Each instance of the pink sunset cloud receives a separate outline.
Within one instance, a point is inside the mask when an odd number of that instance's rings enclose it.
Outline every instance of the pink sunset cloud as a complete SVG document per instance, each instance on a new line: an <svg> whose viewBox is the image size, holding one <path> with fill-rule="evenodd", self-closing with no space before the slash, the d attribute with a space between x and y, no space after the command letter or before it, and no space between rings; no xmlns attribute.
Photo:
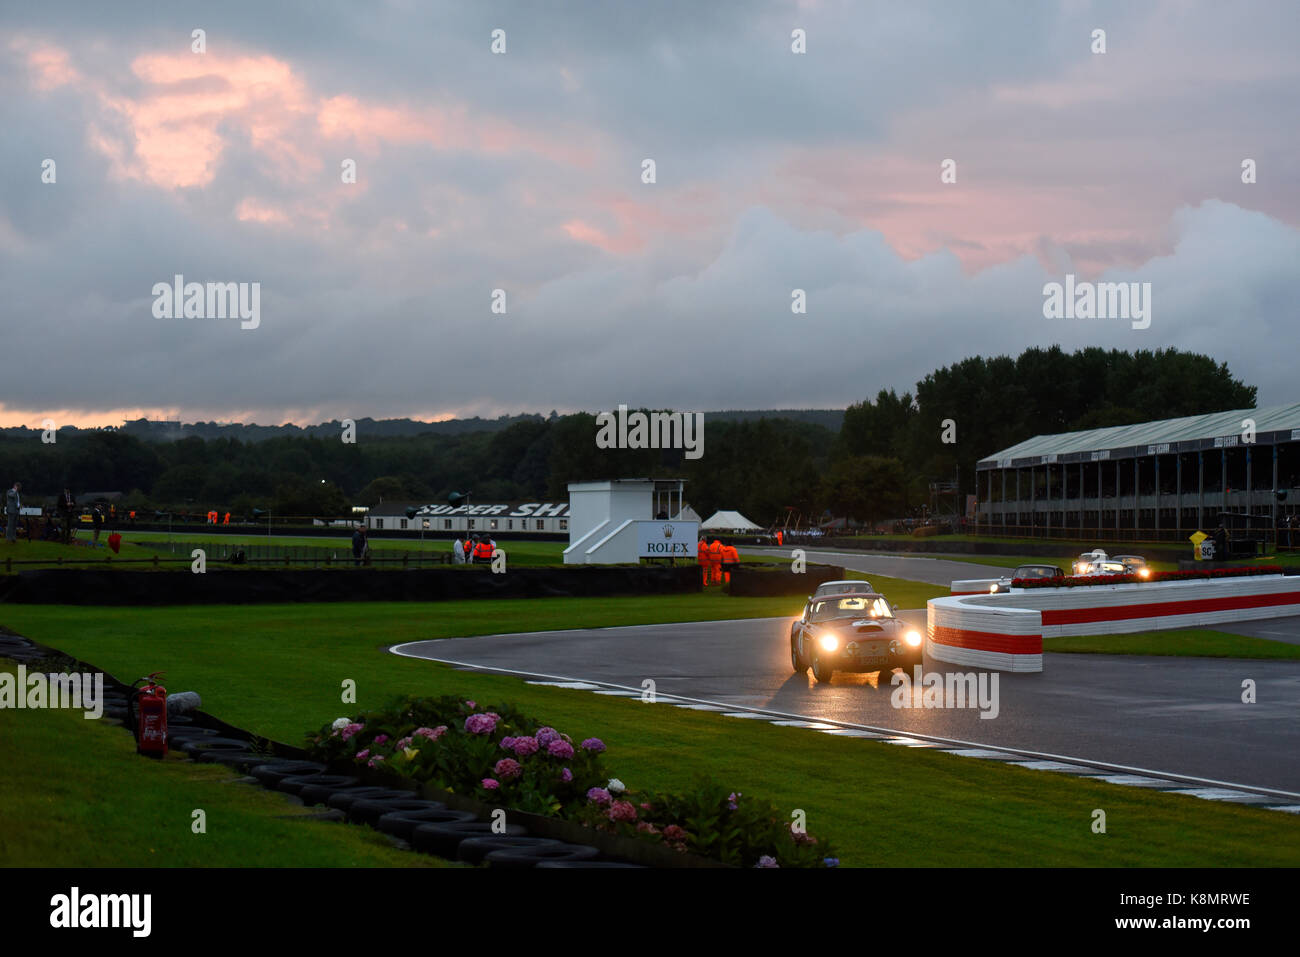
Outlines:
<svg viewBox="0 0 1300 957"><path fill-rule="evenodd" d="M68 52L49 42L25 39L10 44L23 57L34 87L43 91L72 84L96 100L102 115L87 130L90 143L108 159L113 176L138 180L163 189L199 188L211 184L233 139L245 141L269 172L284 182L302 184L317 177L325 162L343 145L374 153L389 145L423 144L435 150L501 155L532 153L558 164L579 168L590 166L597 148L593 138L571 130L557 132L533 130L500 118L473 113L467 106L453 102L421 107L368 101L349 94L318 96L288 62L266 54L150 53L137 56L129 65L135 81L128 93L117 89L115 78L83 76L72 67Z"/></svg>

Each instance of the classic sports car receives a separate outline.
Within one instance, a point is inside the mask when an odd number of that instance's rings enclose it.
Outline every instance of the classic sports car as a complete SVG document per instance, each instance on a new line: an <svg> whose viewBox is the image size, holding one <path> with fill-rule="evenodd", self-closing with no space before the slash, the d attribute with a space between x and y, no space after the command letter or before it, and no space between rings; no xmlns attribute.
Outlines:
<svg viewBox="0 0 1300 957"><path fill-rule="evenodd" d="M1091 552L1082 554L1073 564L1072 573L1078 576L1095 576L1133 574L1146 579L1151 575L1143 557L1132 555L1110 556L1103 550L1097 549Z"/></svg>
<svg viewBox="0 0 1300 957"><path fill-rule="evenodd" d="M1047 579L1064 577L1062 570L1058 566L1047 564L1027 564L1016 567L1008 576L1004 576L990 586L989 591L993 593L1007 591L1015 579Z"/></svg>
<svg viewBox="0 0 1300 957"><path fill-rule="evenodd" d="M920 633L895 617L893 608L887 599L875 592L813 599L808 622L798 635L791 638L791 662L796 675L805 673L810 665L817 682L829 682L835 671L869 672L878 670L887 673L897 666L908 668L923 662L923 639Z"/></svg>
<svg viewBox="0 0 1300 957"><path fill-rule="evenodd" d="M1150 575L1150 570L1144 558L1134 555L1113 555L1111 560L1120 562L1124 566L1126 573L1135 574L1143 578L1148 578Z"/></svg>
<svg viewBox="0 0 1300 957"><path fill-rule="evenodd" d="M791 637L792 643L797 636L807 625L813 604L817 600L831 595L854 594L876 594L867 580L832 580L818 585L813 594L808 597L802 616L793 622L791 628Z"/></svg>

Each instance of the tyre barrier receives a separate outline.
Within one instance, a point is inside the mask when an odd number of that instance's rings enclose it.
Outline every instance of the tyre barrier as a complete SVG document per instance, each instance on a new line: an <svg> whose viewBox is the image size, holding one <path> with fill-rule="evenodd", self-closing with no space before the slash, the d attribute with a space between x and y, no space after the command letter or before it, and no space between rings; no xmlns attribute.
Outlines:
<svg viewBox="0 0 1300 957"><path fill-rule="evenodd" d="M357 778L349 778L349 783L336 785L321 785L314 783L307 784L298 792L298 796L306 806L326 805L327 801L335 794L340 792L363 787L363 783ZM338 777L333 774L329 777Z"/></svg>
<svg viewBox="0 0 1300 957"><path fill-rule="evenodd" d="M209 750L200 752L195 759L200 763L207 763L220 764L246 773L251 768L265 764L267 757L266 753L247 750Z"/></svg>
<svg viewBox="0 0 1300 957"><path fill-rule="evenodd" d="M479 865L487 854L497 850L560 844L557 840L550 838L523 836L494 835L489 837L471 837L461 841L457 848L458 859L472 865Z"/></svg>
<svg viewBox="0 0 1300 957"><path fill-rule="evenodd" d="M409 842L412 831L417 827L426 824L440 824L473 821L477 818L473 812L457 810L443 806L417 811L392 811L380 817L375 825L378 830L389 835ZM437 805L441 802L430 802Z"/></svg>
<svg viewBox="0 0 1300 957"><path fill-rule="evenodd" d="M248 751L249 742L245 740L215 736L203 736L183 739L177 748L196 760L199 752L210 750L229 751Z"/></svg>
<svg viewBox="0 0 1300 957"><path fill-rule="evenodd" d="M322 763L303 760L279 760L265 763L250 769L249 774L258 779L265 787L273 788L275 783L281 779L293 775L320 774L326 772L326 766Z"/></svg>
<svg viewBox="0 0 1300 957"><path fill-rule="evenodd" d="M170 747L179 749L184 742L189 741L223 737L222 732L213 729L191 726L172 727L169 720L167 740Z"/></svg>
<svg viewBox="0 0 1300 957"><path fill-rule="evenodd" d="M324 773L308 775L292 775L282 778L274 784L274 789L298 796L305 786L313 785L328 788L335 788L346 786L350 782L354 783L359 780L354 777Z"/></svg>
<svg viewBox="0 0 1300 957"><path fill-rule="evenodd" d="M416 850L454 860L460 843L465 840L478 837L498 836L492 830L492 822L471 820L469 821L434 824L423 824L413 829L409 842ZM508 824L502 836L523 836L527 834L526 829L519 825Z"/></svg>
<svg viewBox="0 0 1300 957"><path fill-rule="evenodd" d="M390 788L378 786L366 786L355 788L348 788L337 791L325 801L327 807L347 812L353 803L359 800L409 797L412 792L402 791Z"/></svg>
<svg viewBox="0 0 1300 957"><path fill-rule="evenodd" d="M598 857L600 852L592 846L558 843L553 845L499 849L488 853L484 859L490 867L504 869L519 869L532 868L545 861L563 861L567 862L590 861Z"/></svg>
<svg viewBox="0 0 1300 957"><path fill-rule="evenodd" d="M364 798L353 801L345 812L348 820L353 823L374 826L382 816L391 812L433 810L438 810L438 802L417 798L409 792L401 798L384 798L380 797Z"/></svg>

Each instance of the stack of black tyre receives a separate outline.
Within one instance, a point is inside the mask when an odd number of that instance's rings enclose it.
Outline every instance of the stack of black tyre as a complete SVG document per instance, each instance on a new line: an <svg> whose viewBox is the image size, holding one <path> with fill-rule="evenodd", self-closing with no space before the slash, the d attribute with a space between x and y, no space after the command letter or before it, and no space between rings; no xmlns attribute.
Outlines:
<svg viewBox="0 0 1300 957"><path fill-rule="evenodd" d="M598 850L587 845L571 844L554 839L528 836L524 827L478 820L473 812L451 809L441 802L419 798L415 792L367 785L358 778L330 773L324 764L308 761L279 760L252 767L250 771L264 786L295 795L307 806L322 805L341 812L349 822L368 825L404 842L416 850L467 863L505 869L540 867L636 867L640 865L602 859ZM199 754L205 743L200 738Z"/></svg>

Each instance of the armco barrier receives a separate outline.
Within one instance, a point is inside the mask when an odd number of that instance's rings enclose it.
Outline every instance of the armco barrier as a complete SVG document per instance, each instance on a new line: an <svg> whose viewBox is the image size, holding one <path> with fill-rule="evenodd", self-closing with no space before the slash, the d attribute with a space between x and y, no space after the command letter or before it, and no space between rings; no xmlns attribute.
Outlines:
<svg viewBox="0 0 1300 957"><path fill-rule="evenodd" d="M1211 627L1226 622L1300 614L1300 576L1266 575L1232 578L1060 588L1013 589L1004 593L955 595L928 601L928 652L935 660L1012 671L1042 671L1042 638L1069 635L1114 634L1171 629Z"/></svg>
<svg viewBox="0 0 1300 957"><path fill-rule="evenodd" d="M112 605L116 606L354 601L430 601L481 598L521 598L683 593L702 590L699 567L692 564L676 566L574 566L562 568L521 567L493 575L487 566L409 570L342 569L330 570L211 570L202 575L186 571L141 571L66 569L42 569L0 578L0 601L28 604Z"/></svg>

